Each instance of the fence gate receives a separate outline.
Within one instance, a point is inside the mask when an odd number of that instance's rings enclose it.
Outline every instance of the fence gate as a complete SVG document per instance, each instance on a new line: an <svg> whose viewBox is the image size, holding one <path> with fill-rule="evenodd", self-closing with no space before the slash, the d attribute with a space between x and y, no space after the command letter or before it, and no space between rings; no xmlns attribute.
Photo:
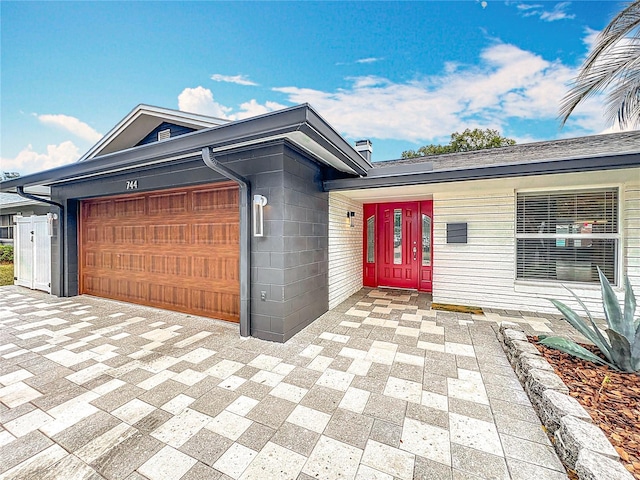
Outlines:
<svg viewBox="0 0 640 480"><path fill-rule="evenodd" d="M48 214L42 216L16 217L15 221L16 225L14 239L14 284L51 293L51 242L53 214Z"/></svg>

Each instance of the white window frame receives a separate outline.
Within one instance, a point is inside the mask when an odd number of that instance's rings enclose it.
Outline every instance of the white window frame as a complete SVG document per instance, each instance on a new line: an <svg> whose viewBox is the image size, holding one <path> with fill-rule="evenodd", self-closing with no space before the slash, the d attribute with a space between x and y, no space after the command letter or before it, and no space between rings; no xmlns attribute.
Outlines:
<svg viewBox="0 0 640 480"><path fill-rule="evenodd" d="M624 204L623 198L624 190L621 185L586 185L582 186L573 186L564 188L516 189L514 193L514 279L517 284L554 284L558 285L566 283L578 284L582 287L590 287L599 288L599 282L570 282L548 278L518 278L518 239L542 239L546 240L557 239L571 239L578 240L603 239L616 240L615 264L616 276L612 284L615 288L621 285L623 266L623 236L624 228L622 223L623 215L622 209ZM606 191L608 190L617 190L617 233L596 234L582 234L518 233L519 220L518 213L518 194L558 195L578 193L583 192Z"/></svg>

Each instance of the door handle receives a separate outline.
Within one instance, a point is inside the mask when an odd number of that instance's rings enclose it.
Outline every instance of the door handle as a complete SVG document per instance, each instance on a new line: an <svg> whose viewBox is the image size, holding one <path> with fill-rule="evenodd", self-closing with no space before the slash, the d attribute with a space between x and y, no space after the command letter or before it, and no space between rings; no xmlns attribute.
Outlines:
<svg viewBox="0 0 640 480"><path fill-rule="evenodd" d="M415 245L412 250L413 250L413 260L417 260L417 248Z"/></svg>

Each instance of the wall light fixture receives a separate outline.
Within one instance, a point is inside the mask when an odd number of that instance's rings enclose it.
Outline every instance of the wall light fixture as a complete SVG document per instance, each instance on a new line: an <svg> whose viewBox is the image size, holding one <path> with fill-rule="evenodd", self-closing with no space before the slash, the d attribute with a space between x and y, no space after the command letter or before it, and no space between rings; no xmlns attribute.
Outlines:
<svg viewBox="0 0 640 480"><path fill-rule="evenodd" d="M350 227L353 228L355 227L355 212L353 211L347 211L347 218L348 218L350 223Z"/></svg>
<svg viewBox="0 0 640 480"><path fill-rule="evenodd" d="M267 203L267 198L262 195L253 195L253 233L254 237L264 237L264 214L263 210Z"/></svg>

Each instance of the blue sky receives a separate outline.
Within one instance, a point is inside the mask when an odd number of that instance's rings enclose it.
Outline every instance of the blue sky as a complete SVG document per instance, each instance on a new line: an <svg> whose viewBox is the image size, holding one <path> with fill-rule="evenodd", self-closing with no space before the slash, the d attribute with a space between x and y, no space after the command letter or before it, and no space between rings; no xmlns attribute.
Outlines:
<svg viewBox="0 0 640 480"><path fill-rule="evenodd" d="M610 128L603 118L600 98L585 104L561 131L557 119L558 103L597 34L623 5L614 1L587 1L573 2L468 0L464 1L376 2L0 2L1 28L1 169L25 174L75 161L138 104L142 103L239 120L307 101L349 141L368 137L373 143L373 161L399 158L402 151L430 143L448 143L450 133L468 128L496 128L519 143L602 133Z"/></svg>

